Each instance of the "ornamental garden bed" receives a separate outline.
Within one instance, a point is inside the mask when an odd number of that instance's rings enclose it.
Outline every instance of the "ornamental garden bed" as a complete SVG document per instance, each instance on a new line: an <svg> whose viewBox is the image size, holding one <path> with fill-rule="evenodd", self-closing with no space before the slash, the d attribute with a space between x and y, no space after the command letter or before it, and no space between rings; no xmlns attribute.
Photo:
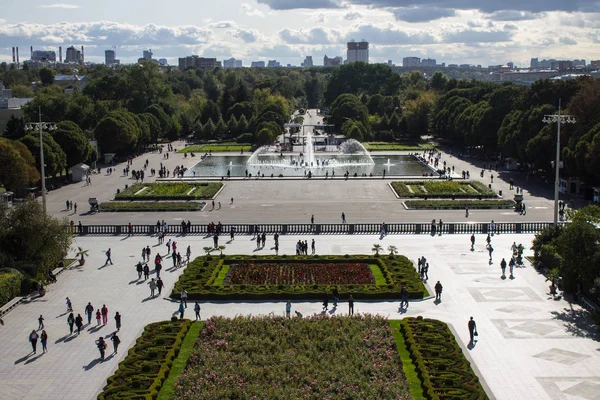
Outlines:
<svg viewBox="0 0 600 400"><path fill-rule="evenodd" d="M476 181L418 181L400 182L396 181L391 183L393 189L400 198L457 198L461 199L470 198L497 198L496 193L480 182Z"/></svg>
<svg viewBox="0 0 600 400"><path fill-rule="evenodd" d="M196 202L192 201L186 202L170 202L158 201L154 202L146 201L134 201L130 202L122 201L113 201L109 202L104 202L99 204L99 210L105 212L127 212L150 211L200 211L205 204L204 202Z"/></svg>
<svg viewBox="0 0 600 400"><path fill-rule="evenodd" d="M184 148L178 151L178 153L194 152L195 153L218 152L238 152L238 153L242 151L247 152L251 151L253 145L245 143L226 142L226 143L211 144L207 144L191 145Z"/></svg>
<svg viewBox="0 0 600 400"><path fill-rule="evenodd" d="M421 299L428 294L411 261L402 255L388 256L367 256L363 255L341 256L250 256L241 255L217 257L208 255L198 258L188 265L173 289L171 297L178 299L182 289L187 290L189 300L246 300L293 299L322 299L326 291L330 293L337 286L341 298L345 299L351 295L356 299L387 299L398 298L402 284L406 285L410 298Z"/></svg>
<svg viewBox="0 0 600 400"><path fill-rule="evenodd" d="M384 318L366 315L351 317L319 317L287 319L283 317L237 317L233 319L214 317L206 321L190 357L187 366L175 385L175 398L188 399L357 399L391 399L410 398L408 387L389 324Z"/></svg>
<svg viewBox="0 0 600 400"><path fill-rule="evenodd" d="M422 384L426 397L430 399L448 399L487 400L488 398L477 377L456 341L454 336L445 323L437 320L409 317L400 321L400 328Z"/></svg>
<svg viewBox="0 0 600 400"><path fill-rule="evenodd" d="M515 202L511 200L408 200L403 203L410 209L463 209L463 211L467 206L470 210L475 209L511 209L515 207Z"/></svg>
<svg viewBox="0 0 600 400"><path fill-rule="evenodd" d="M430 144L403 144L399 143L379 142L362 142L365 148L370 151L421 151L425 149L431 149L435 147Z"/></svg>
<svg viewBox="0 0 600 400"><path fill-rule="evenodd" d="M192 322L188 320L176 320L153 323L146 326L142 334L137 340L135 344L129 351L125 359L120 363L116 372L107 380L107 384L99 395L97 400L140 399L156 399L163 383L168 375L174 360L178 353Z"/></svg>
<svg viewBox="0 0 600 400"><path fill-rule="evenodd" d="M223 184L219 182L197 183L137 183L125 189L115 196L115 200L186 200L209 199L213 198L221 188Z"/></svg>

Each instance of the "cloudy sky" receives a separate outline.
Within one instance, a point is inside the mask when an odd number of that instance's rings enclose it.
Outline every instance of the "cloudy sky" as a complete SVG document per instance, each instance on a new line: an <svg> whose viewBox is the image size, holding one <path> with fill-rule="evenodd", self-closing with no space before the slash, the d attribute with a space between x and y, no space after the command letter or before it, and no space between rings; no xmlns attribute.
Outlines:
<svg viewBox="0 0 600 400"><path fill-rule="evenodd" d="M592 0L277 0L58 0L66 3L54 3L50 0L1 0L0 27L0 61L11 61L11 47L19 46L21 60L29 58L29 47L58 50L59 44L64 47L85 45L86 61L104 62L104 50L116 45L117 55L124 63L137 61L144 49L152 49L155 58L164 58L175 65L178 57L194 54L222 59L232 57L243 60L244 66L255 60L277 59L283 64L299 65L306 55L312 55L315 65L323 64L323 55L345 57L345 43L350 40L365 40L370 42L370 61L375 62L392 61L400 66L403 57L411 56L436 58L438 62L480 64L484 66L514 61L518 66L528 66L531 57L564 59L600 59L600 0Z"/></svg>

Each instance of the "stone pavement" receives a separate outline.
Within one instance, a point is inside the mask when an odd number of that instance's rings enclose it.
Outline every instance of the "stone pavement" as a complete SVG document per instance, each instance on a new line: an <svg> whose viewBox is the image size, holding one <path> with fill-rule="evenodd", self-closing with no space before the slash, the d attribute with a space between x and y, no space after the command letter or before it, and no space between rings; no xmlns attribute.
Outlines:
<svg viewBox="0 0 600 400"><path fill-rule="evenodd" d="M596 328L580 308L563 300L553 300L548 294L548 283L529 265L515 270L516 280L500 280L500 258L510 256L510 246L515 240L529 248L533 235L499 235L493 238L494 264L489 266L483 235L478 235L475 252L470 252L469 235L427 236L389 236L380 241L377 236L356 235L352 236L319 236L315 238L318 254L370 254L372 244L394 245L412 260L425 254L430 264L430 287L439 279L444 287L442 303L435 305L432 298L411 302L407 312L399 312L397 301L356 302L356 312L378 314L390 318L421 315L439 319L451 324L457 333L458 338L497 400L557 400L598 399L600 391L600 355ZM4 317L5 325L0 327L0 399L5 400L48 399L94 399L147 323L170 318L178 306L166 297L182 270L162 272L166 287L162 296L150 300L147 282L138 281L134 265L139 260L142 246L150 244L153 254L166 252L166 246L154 247L157 239L148 237L118 237L96 238L75 238L75 245L91 250L86 265L65 271L59 277L58 283L48 286L47 296L19 306ZM238 314L284 314L285 301L275 302L258 302L202 303L202 318L220 315L232 317ZM71 297L76 313L82 313L89 300L96 309L106 304L110 311L109 326L96 328L94 320L79 337L68 335L65 296ZM101 364L94 342L100 335L108 338L115 328L113 316L116 310L123 315L121 351ZM30 355L28 334L36 328L39 314L44 314L49 340L49 353ZM266 249L254 252L255 245L249 236L238 236L233 243L226 244L225 254L271 254L272 237L268 238ZM194 256L200 255L203 246L209 245L212 240L195 236L174 238L182 252L191 244ZM469 316L474 316L480 333L479 340L474 347L467 349L468 338L467 323ZM307 315L320 312L321 304L317 302L293 302L293 309ZM293 254L298 236L282 236L280 240L281 253ZM105 252L110 246L115 264L104 267ZM347 305L343 302L331 314L347 312ZM187 308L186 317L193 317L193 305Z"/></svg>

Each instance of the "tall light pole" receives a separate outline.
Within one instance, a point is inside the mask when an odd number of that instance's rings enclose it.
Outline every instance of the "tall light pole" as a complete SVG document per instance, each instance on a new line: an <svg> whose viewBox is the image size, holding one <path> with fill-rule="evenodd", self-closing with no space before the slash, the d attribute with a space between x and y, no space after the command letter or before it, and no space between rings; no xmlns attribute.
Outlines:
<svg viewBox="0 0 600 400"><path fill-rule="evenodd" d="M554 198L555 196L554 205L554 226L558 226L558 219L559 209L558 205L559 201L559 181L560 159L560 133L561 125L567 123L575 123L576 121L574 117L570 115L561 115L561 101L559 98L559 103L558 114L549 115L545 115L542 121L545 123L557 123L557 139L556 148L555 171L555 189Z"/></svg>
<svg viewBox="0 0 600 400"><path fill-rule="evenodd" d="M26 130L33 130L37 129L39 131L40 151L40 157L42 192L42 202L44 214L47 212L46 199L45 172L44 154L43 137L42 131L52 131L57 129L54 122L42 122L42 118L41 107L39 107L39 122L35 123L27 123L25 127Z"/></svg>

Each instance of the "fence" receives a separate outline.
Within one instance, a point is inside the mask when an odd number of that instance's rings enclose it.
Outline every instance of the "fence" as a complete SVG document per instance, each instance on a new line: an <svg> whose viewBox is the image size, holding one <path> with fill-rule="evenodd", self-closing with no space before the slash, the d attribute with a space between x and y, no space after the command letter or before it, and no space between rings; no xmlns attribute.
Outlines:
<svg viewBox="0 0 600 400"><path fill-rule="evenodd" d="M237 235L253 235L257 233L288 235L335 235L358 234L381 234L382 223L358 223L356 224L231 224L221 225L218 231L222 234L229 234L234 226ZM445 223L441 226L428 223L387 223L385 226L386 234L474 234L484 234L491 233L491 225L487 223ZM155 235L162 231L162 227L155 225L132 225L130 230L128 225L83 225L73 227L74 234L85 235ZM494 224L494 233L536 233L552 225L552 222L499 222ZM205 235L210 234L208 224L192 225L188 228L183 225L169 225L165 234L178 235Z"/></svg>

